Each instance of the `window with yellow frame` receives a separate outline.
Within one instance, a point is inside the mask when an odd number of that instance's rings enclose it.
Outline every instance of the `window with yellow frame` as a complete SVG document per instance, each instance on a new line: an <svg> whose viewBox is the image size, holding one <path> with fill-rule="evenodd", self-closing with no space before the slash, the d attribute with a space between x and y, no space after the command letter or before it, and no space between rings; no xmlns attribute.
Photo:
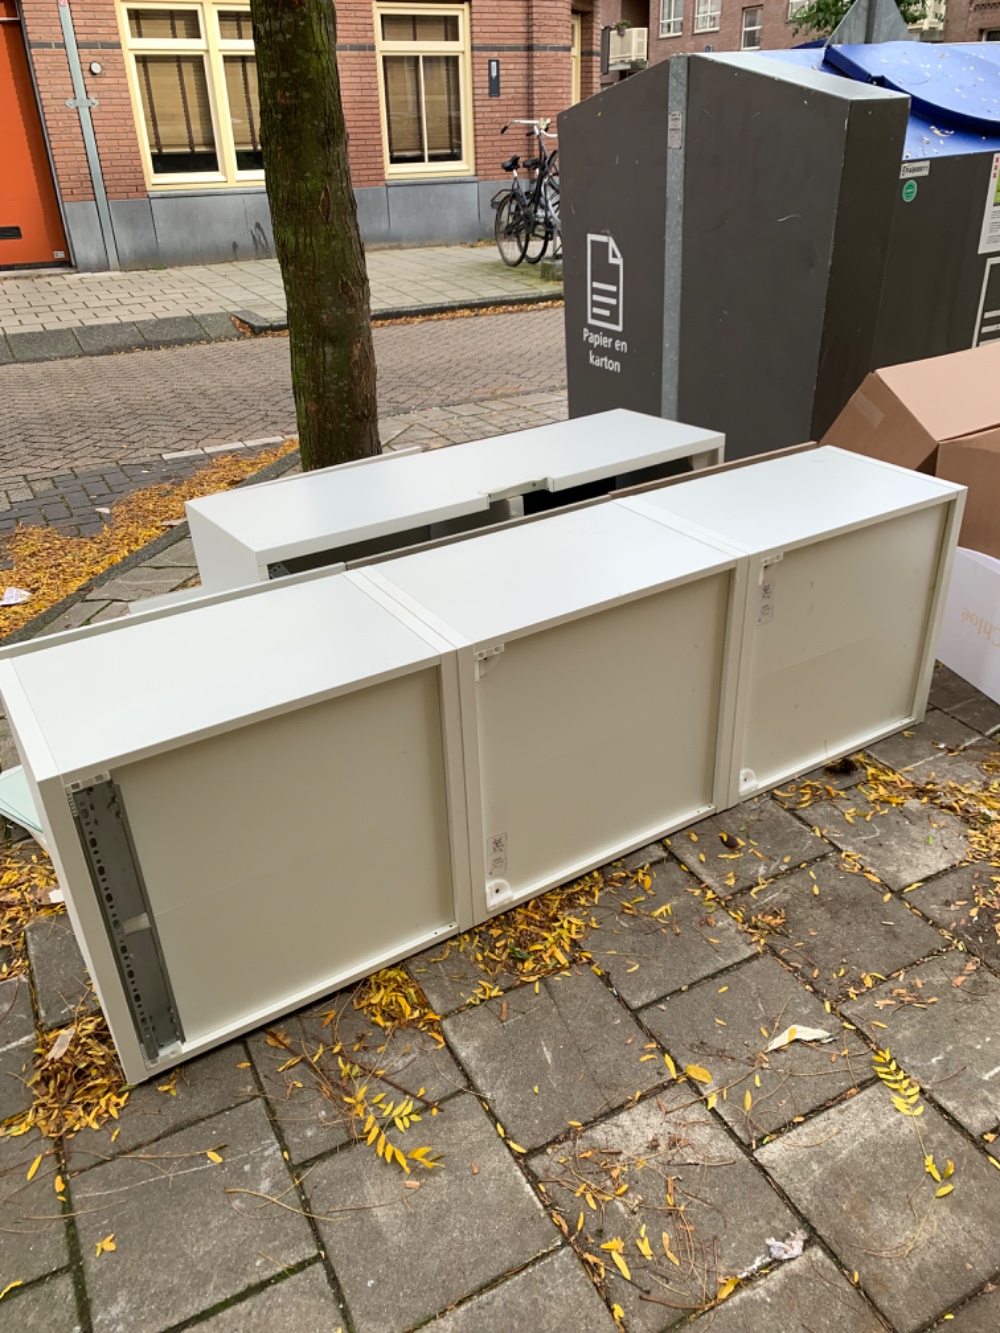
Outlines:
<svg viewBox="0 0 1000 1333"><path fill-rule="evenodd" d="M121 5L120 16L138 130L150 187L205 186L231 186L246 182L263 182L258 86L249 7L207 2L183 3L166 8L142 4Z"/></svg>
<svg viewBox="0 0 1000 1333"><path fill-rule="evenodd" d="M413 178L468 174L474 170L469 58L469 12L466 4L376 3L375 24L383 137L387 178Z"/></svg>

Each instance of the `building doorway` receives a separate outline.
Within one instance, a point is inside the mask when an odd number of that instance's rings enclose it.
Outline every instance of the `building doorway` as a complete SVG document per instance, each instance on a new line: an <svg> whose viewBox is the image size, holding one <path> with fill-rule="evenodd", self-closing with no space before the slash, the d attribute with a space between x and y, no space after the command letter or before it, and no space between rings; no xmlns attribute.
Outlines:
<svg viewBox="0 0 1000 1333"><path fill-rule="evenodd" d="M0 173L0 269L65 264L67 260L66 242L29 66L16 0L0 0L0 124L3 135L3 164Z"/></svg>

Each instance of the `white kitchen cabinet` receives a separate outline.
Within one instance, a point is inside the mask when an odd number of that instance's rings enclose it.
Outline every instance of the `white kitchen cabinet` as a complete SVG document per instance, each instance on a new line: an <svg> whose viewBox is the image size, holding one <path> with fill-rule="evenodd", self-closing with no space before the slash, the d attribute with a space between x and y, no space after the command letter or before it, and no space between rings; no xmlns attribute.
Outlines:
<svg viewBox="0 0 1000 1333"><path fill-rule="evenodd" d="M625 410L614 411L434 450L390 454L189 501L186 508L203 587L212 592L244 586L313 567L337 565L356 558L499 522L522 513L525 498L541 490L570 502L581 494L580 487L621 485L650 470L690 459L696 468L724 461L724 439L718 433Z"/></svg>
<svg viewBox="0 0 1000 1333"><path fill-rule="evenodd" d="M961 486L835 448L822 447L648 491L619 501L633 510L727 542L746 553L750 562L737 701L730 804L858 749L877 738L920 720L924 714L943 607L965 494Z"/></svg>

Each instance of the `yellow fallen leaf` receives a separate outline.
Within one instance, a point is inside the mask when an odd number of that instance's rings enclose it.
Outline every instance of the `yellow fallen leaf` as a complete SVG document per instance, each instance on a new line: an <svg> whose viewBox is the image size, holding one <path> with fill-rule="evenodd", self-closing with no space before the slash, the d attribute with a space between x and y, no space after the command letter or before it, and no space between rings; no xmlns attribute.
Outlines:
<svg viewBox="0 0 1000 1333"><path fill-rule="evenodd" d="M0 1293L0 1301L12 1290L24 1284L22 1280L14 1280L8 1284Z"/></svg>
<svg viewBox="0 0 1000 1333"><path fill-rule="evenodd" d="M640 1252L647 1260L652 1261L653 1257L651 1246L647 1237L641 1237L636 1240L636 1245Z"/></svg>
<svg viewBox="0 0 1000 1333"><path fill-rule="evenodd" d="M622 1275L628 1281L632 1280L630 1270L625 1260L616 1250L611 1250L611 1256L616 1266Z"/></svg>
<svg viewBox="0 0 1000 1333"><path fill-rule="evenodd" d="M206 1157L212 1162L216 1164L220 1164L224 1161L219 1153L213 1150L206 1150Z"/></svg>
<svg viewBox="0 0 1000 1333"><path fill-rule="evenodd" d="M707 1099L707 1109L711 1110L715 1107L717 1100L717 1094L712 1092Z"/></svg>
<svg viewBox="0 0 1000 1333"><path fill-rule="evenodd" d="M116 1251L116 1246L114 1236L115 1233L111 1233L101 1241L97 1242L96 1249L96 1256L98 1257L103 1253Z"/></svg>
<svg viewBox="0 0 1000 1333"><path fill-rule="evenodd" d="M750 1111L752 1104L752 1096L751 1091L747 1090L744 1097L744 1107L746 1112Z"/></svg>
<svg viewBox="0 0 1000 1333"><path fill-rule="evenodd" d="M65 1187L63 1179L61 1175L57 1174L54 1181L54 1189L57 1195L62 1193Z"/></svg>
<svg viewBox="0 0 1000 1333"><path fill-rule="evenodd" d="M716 1298L719 1302L725 1300L735 1289L738 1284L739 1278L730 1278L723 1283L720 1287Z"/></svg>
<svg viewBox="0 0 1000 1333"><path fill-rule="evenodd" d="M510 1149L521 1154L526 1154L526 1149L508 1139L507 1144Z"/></svg>
<svg viewBox="0 0 1000 1333"><path fill-rule="evenodd" d="M664 1061L671 1078L676 1078L677 1074L675 1065L672 1059L668 1053L664 1053Z"/></svg>
<svg viewBox="0 0 1000 1333"><path fill-rule="evenodd" d="M662 1244L666 1257L676 1266L680 1267L680 1262L678 1258L672 1251L670 1247L669 1235L665 1230L662 1234Z"/></svg>
<svg viewBox="0 0 1000 1333"><path fill-rule="evenodd" d="M935 1191L935 1197L940 1198L945 1196L952 1192L955 1187L951 1184L944 1184Z"/></svg>
<svg viewBox="0 0 1000 1333"><path fill-rule="evenodd" d="M685 1065L685 1072L689 1077L698 1082L707 1084L712 1082L712 1076L710 1072L701 1066L693 1065Z"/></svg>
<svg viewBox="0 0 1000 1333"><path fill-rule="evenodd" d="M28 1170L26 1180L30 1182L35 1175L42 1161L42 1155L38 1155L34 1160Z"/></svg>
<svg viewBox="0 0 1000 1333"><path fill-rule="evenodd" d="M612 1309L613 1317L620 1322L624 1317L624 1309L618 1304L614 1302Z"/></svg>

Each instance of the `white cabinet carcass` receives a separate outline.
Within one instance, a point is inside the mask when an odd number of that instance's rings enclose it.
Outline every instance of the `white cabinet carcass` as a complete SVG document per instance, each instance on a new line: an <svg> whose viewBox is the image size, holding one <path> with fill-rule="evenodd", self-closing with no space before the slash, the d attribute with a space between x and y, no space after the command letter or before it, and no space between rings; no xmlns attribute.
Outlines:
<svg viewBox="0 0 1000 1333"><path fill-rule="evenodd" d="M571 502L587 491L643 479L649 473L689 459L695 468L723 461L725 440L718 433L625 410L617 410L439 449L391 454L188 501L186 509L203 587L211 592L257 583L310 568L340 564L386 550L399 549L453 532L479 528L521 514L525 504Z"/></svg>

